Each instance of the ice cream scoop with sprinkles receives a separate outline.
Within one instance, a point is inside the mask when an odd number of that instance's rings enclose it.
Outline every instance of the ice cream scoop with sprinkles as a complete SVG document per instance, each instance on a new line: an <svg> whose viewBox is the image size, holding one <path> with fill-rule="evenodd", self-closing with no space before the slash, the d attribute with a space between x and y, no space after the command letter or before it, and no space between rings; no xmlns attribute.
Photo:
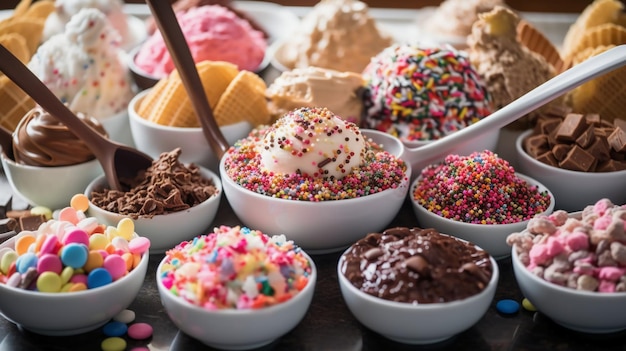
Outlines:
<svg viewBox="0 0 626 351"><path fill-rule="evenodd" d="M482 79L471 64L466 54L449 46L441 47L422 47L412 44L393 44L374 57L363 73L366 84L364 99L366 114L363 122L365 127L380 130L396 136L405 141L426 141L438 139L472 124L489 115L493 111L491 98Z"/></svg>
<svg viewBox="0 0 626 351"><path fill-rule="evenodd" d="M515 223L527 220L548 209L552 199L547 191L539 191L538 187L530 184L516 175L514 168L505 160L500 158L493 152L486 150L482 152L474 152L468 156L448 155L442 163L430 166L423 169L412 191L413 199L427 210L445 218L473 224L504 224Z"/></svg>
<svg viewBox="0 0 626 351"><path fill-rule="evenodd" d="M254 192L276 198L317 202L322 201L356 198L396 188L407 180L407 166L405 162L385 151L378 145L367 139L355 124L346 121L324 108L299 108L288 113L271 126L253 131L248 137L235 143L225 155L224 166L227 176L244 188Z"/></svg>

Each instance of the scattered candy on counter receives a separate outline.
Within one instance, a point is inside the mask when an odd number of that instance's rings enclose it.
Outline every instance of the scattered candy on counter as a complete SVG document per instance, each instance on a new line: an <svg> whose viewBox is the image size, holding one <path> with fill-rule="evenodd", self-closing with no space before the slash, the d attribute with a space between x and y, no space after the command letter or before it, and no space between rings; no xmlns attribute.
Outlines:
<svg viewBox="0 0 626 351"><path fill-rule="evenodd" d="M496 304L496 307L497 311L503 314L510 315L517 313L519 311L520 305L517 301L510 299L501 299L503 300L499 300Z"/></svg>
<svg viewBox="0 0 626 351"><path fill-rule="evenodd" d="M607 293L626 291L626 205L615 205L608 199L601 199L592 205L588 205L579 215L570 215L561 209L549 215L540 215L530 220L526 228L521 232L508 235L507 244L514 246L519 259L533 274L555 284L574 289Z"/></svg>
<svg viewBox="0 0 626 351"><path fill-rule="evenodd" d="M546 191L539 191L537 187L528 183L517 176L512 166L505 160L500 158L493 151L486 150L482 152L474 152L468 156L448 155L442 163L429 166L422 170L419 180L412 193L413 198L426 209L442 217L468 223L479 224L502 224L515 223L527 220L538 214L547 210L552 200Z"/></svg>
<svg viewBox="0 0 626 351"><path fill-rule="evenodd" d="M282 235L269 236L259 231L243 227L233 227L221 226L214 229L214 233L198 236L192 240L183 242L166 252L166 259L158 273L165 288L173 294L190 303L208 310L229 309L256 309L278 304L291 299L309 284L309 277L312 271L312 264L303 253L301 249Z"/></svg>
<svg viewBox="0 0 626 351"><path fill-rule="evenodd" d="M536 307L526 298L523 298L522 303L522 307L526 310L532 312L533 312L537 311Z"/></svg>
<svg viewBox="0 0 626 351"><path fill-rule="evenodd" d="M101 344L102 351L125 350L128 342L122 337L127 336L131 339L136 340L145 340L151 337L153 333L153 329L150 324L141 322L134 322L135 318L135 312L126 308L113 318L113 319L103 326L102 331L106 337ZM132 348L134 349L141 350L141 348Z"/></svg>
<svg viewBox="0 0 626 351"><path fill-rule="evenodd" d="M5 248L0 253L0 283L17 288L49 293L81 291L106 285L123 277L138 265L143 254L148 253L150 242L148 238L135 236L133 220L127 218L120 221L116 227L99 224L96 219L85 215L89 202L84 195L78 194L71 201L71 206L58 211L58 218L42 222L38 227L32 230L23 230L16 234L14 248Z"/></svg>

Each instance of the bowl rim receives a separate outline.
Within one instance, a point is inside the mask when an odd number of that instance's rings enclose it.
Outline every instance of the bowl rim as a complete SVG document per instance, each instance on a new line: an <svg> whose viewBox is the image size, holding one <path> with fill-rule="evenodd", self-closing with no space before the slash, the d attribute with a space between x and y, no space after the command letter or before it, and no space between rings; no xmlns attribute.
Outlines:
<svg viewBox="0 0 626 351"><path fill-rule="evenodd" d="M495 258L489 254L489 258L492 266L492 274L488 284L478 293L463 299L446 302L427 303L417 304L402 302L388 300L368 294L355 287L341 271L341 265L344 260L345 254L353 247L351 246L342 252L336 266L336 272L338 276L339 284L347 288L349 292L363 300L372 303L384 306L384 307L409 309L413 311L448 309L452 309L458 306L473 303L485 297L485 295L489 295L491 290L496 290L499 279L499 267ZM447 236L463 242L473 244L478 250L485 251L477 245L466 240L443 233L438 234Z"/></svg>
<svg viewBox="0 0 626 351"><path fill-rule="evenodd" d="M519 222L502 224L489 224L469 223L446 218L429 211L414 198L413 191L421 177L421 173L411 184L410 199L414 206L425 215L445 221L449 223L453 223L458 226L467 230L477 230L486 226L500 229L515 228L524 223L528 222L531 218ZM535 214L534 216L545 215L553 212L555 207L555 198L553 193L545 185L533 178L524 174L515 171L516 176L535 186L540 190L542 189L547 192L550 197L550 203L546 210Z"/></svg>
<svg viewBox="0 0 626 351"><path fill-rule="evenodd" d="M587 172L570 170L552 166L541 162L530 156L523 147L522 143L524 139L533 133L534 129L528 129L517 136L515 143L515 151L520 158L536 167L540 167L545 171L555 172L561 176L591 175L598 178L600 182L605 178L612 178L616 176L626 176L626 170L621 170L609 172Z"/></svg>
<svg viewBox="0 0 626 351"><path fill-rule="evenodd" d="M17 163L16 161L9 158L3 150L0 150L0 159L2 159L2 162L6 162L10 166L16 168L20 168L28 170L39 171L43 169L53 169L57 170L66 169L70 169L73 167L77 168L82 167L90 167L94 165L99 163L98 159L94 157L94 158L88 161L75 164L71 165L57 166L35 166Z"/></svg>
<svg viewBox="0 0 626 351"><path fill-rule="evenodd" d="M61 300L69 298L74 299L84 297L98 293L105 293L110 294L115 293L115 289L120 285L128 283L130 279L137 279L141 275L145 275L149 259L149 252L147 251L141 255L140 263L124 276L104 286L101 286L93 289L89 289L68 293L53 293L27 290L9 286L5 284L0 284L0 292L4 289L13 293L21 294L33 298L37 298L39 297L56 300ZM16 237L14 236L0 245L0 248L14 248Z"/></svg>
<svg viewBox="0 0 626 351"><path fill-rule="evenodd" d="M137 219L133 219L135 223L139 220L148 220L168 217L168 219L172 219L172 216L185 214L189 211L198 208L203 208L211 204L216 201L220 201L223 190L223 186L220 177L214 172L207 168L194 163L201 171L205 177L208 176L213 182L217 190L214 195L202 202L183 211L172 212L164 214L156 215L149 217L141 215ZM106 210L93 204L91 201L91 193L97 185L105 180L105 175L101 174L90 182L85 189L83 194L89 199L89 210L96 211L106 215L120 218L126 218L131 216L122 214Z"/></svg>
<svg viewBox="0 0 626 351"><path fill-rule="evenodd" d="M183 127L162 125L148 120L142 117L136 112L135 107L139 101L145 97L153 88L149 88L144 90L143 90L134 96L129 103L128 108L128 112L129 120L134 121L147 127L161 131L174 132L184 134L195 133L193 134L202 133L202 127ZM251 128L252 124L246 120L218 127L225 133L231 129L237 129L241 127Z"/></svg>
<svg viewBox="0 0 626 351"><path fill-rule="evenodd" d="M317 268L312 257L300 248L300 251L308 261L311 267L311 272L306 286L293 297L286 301L259 309L228 309L208 310L183 299L179 296L174 295L166 289L162 282L161 269L168 259L167 255L160 261L155 271L156 279L159 295L168 294L167 298L174 302L180 307L187 309L192 309L206 314L212 316L225 314L231 316L247 315L260 312L269 313L276 310L288 308L293 305L300 303L302 299L305 299L308 292L313 292L317 284ZM191 240L184 240L188 242Z"/></svg>
<svg viewBox="0 0 626 351"><path fill-rule="evenodd" d="M618 299L623 300L626 296L626 291L622 292L616 292L606 293L595 291L584 291L566 287L547 281L531 273L521 261L517 252L517 245L512 245L511 254L512 265L520 268L518 273L522 274L535 284L543 286L544 288L553 289L559 293L564 293L586 298L601 299Z"/></svg>

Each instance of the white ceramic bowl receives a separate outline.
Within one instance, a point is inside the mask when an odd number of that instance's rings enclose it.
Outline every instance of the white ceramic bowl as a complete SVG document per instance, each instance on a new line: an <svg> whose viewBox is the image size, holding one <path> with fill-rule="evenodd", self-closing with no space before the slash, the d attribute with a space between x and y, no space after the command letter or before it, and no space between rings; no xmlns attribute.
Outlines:
<svg viewBox="0 0 626 351"><path fill-rule="evenodd" d="M520 260L515 247L512 247L512 262L514 274L521 291L528 300L541 312L558 324L569 329L581 332L598 334L615 332L626 330L626 292L608 293L581 291L551 283L531 273Z"/></svg>
<svg viewBox="0 0 626 351"><path fill-rule="evenodd" d="M109 284L98 288L69 293L48 293L24 290L0 284L0 312L5 318L29 331L42 335L59 336L74 335L89 332L100 327L129 306L133 302L143 285L148 265L149 255L144 254L139 265L124 277ZM7 247L14 248L15 237L0 245L0 249Z"/></svg>
<svg viewBox="0 0 626 351"><path fill-rule="evenodd" d="M600 173L596 172L582 172L563 169L545 164L531 157L523 148L523 140L531 134L532 129L520 134L516 141L515 146L519 171L538 180L551 190L556 198L556 208L570 212L582 210L586 205L594 203L603 198L607 198L617 204L626 204L626 170L620 171Z"/></svg>
<svg viewBox="0 0 626 351"><path fill-rule="evenodd" d="M493 257L500 258L510 255L510 247L506 241L508 235L515 232L520 232L526 228L529 220L516 223L504 224L495 224L487 225L468 223L445 218L427 210L413 197L413 190L419 181L419 176L413 183L411 187L411 200L413 209L419 224L422 228L434 228L439 232L455 236L473 243L479 246L491 254ZM537 186L540 192L547 191L551 200L548 209L540 214L549 214L553 212L555 204L554 197L550 191L542 184L531 178L521 174L517 174L518 177L525 180L529 183Z"/></svg>
<svg viewBox="0 0 626 351"><path fill-rule="evenodd" d="M356 288L340 271L342 256L337 267L338 279L341 293L349 309L358 321L368 328L394 341L409 344L430 344L446 340L470 328L481 319L488 309L495 294L499 278L499 268L493 257L490 258L493 269L492 277L483 291L466 299L442 303L412 304L390 301L370 295Z"/></svg>
<svg viewBox="0 0 626 351"><path fill-rule="evenodd" d="M393 220L403 203L409 188L411 169L407 163L406 180L395 189L388 189L382 192L358 198L317 202L291 200L274 198L256 193L240 186L228 176L224 167L227 155L220 161L220 169L225 195L238 218L247 226L271 235L283 234L309 253L317 254L340 251L368 233L382 230ZM390 143L390 147L385 149L394 155L402 151L401 143ZM371 138L375 141L389 141L384 138ZM373 133L367 136L378 136Z"/></svg>
<svg viewBox="0 0 626 351"><path fill-rule="evenodd" d="M167 257L159 264L156 275L157 285L161 301L169 317L181 331L209 346L220 349L239 350L257 348L268 344L289 332L303 319L312 301L317 277L317 270L312 259L308 255L304 254L311 264L311 273L307 286L291 299L285 302L265 308L250 310L219 310L211 311L192 304L174 295L165 288L160 274L162 265L166 262Z"/></svg>
<svg viewBox="0 0 626 351"><path fill-rule="evenodd" d="M218 173L219 160L209 145L201 128L188 128L165 126L148 121L137 114L135 107L142 98L147 94L149 90L145 90L134 97L129 106L130 129L136 148L156 159L162 152L168 152L180 146L182 150L180 157L180 161L186 163L195 163L212 171ZM219 128L230 145L247 136L252 129L252 125L247 122L241 122Z"/></svg>
<svg viewBox="0 0 626 351"><path fill-rule="evenodd" d="M103 174L103 172L99 162L95 159L88 162L70 166L50 167L42 167L23 165L7 158L4 152L0 152L0 157L5 174L13 191L25 199L29 204L43 206L53 209L60 209L68 206L72 197L76 194L82 193L87 185L94 179Z"/></svg>
<svg viewBox="0 0 626 351"><path fill-rule="evenodd" d="M212 197L201 203L186 210L147 218L143 217L134 219L135 231L139 235L150 239L150 253L162 253L182 242L204 233L209 228L217 213L222 195L222 184L218 176L210 170L201 168L204 175L212 180L218 192ZM99 223L114 226L122 219L129 216L107 211L90 203L87 215L98 219ZM107 186L106 179L103 175L91 181L87 187L82 190L87 197L96 189L101 189Z"/></svg>

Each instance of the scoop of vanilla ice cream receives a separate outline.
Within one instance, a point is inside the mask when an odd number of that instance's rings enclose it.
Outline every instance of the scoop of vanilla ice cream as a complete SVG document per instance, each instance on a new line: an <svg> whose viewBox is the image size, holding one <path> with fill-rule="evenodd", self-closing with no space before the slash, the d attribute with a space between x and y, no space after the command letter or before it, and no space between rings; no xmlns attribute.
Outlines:
<svg viewBox="0 0 626 351"><path fill-rule="evenodd" d="M364 161L366 149L366 142L357 125L342 119L325 108L299 108L288 113L274 123L267 132L261 142L260 148L261 166L266 170L275 174L307 174L314 177L331 178L339 179L351 172L353 168L359 168Z"/></svg>
<svg viewBox="0 0 626 351"><path fill-rule="evenodd" d="M125 111L134 94L130 73L124 61L117 32L111 28L104 14L96 9L82 9L67 24L64 32L53 36L41 45L31 59L28 66L56 96L69 106L74 111L81 112L98 119L102 119Z"/></svg>

